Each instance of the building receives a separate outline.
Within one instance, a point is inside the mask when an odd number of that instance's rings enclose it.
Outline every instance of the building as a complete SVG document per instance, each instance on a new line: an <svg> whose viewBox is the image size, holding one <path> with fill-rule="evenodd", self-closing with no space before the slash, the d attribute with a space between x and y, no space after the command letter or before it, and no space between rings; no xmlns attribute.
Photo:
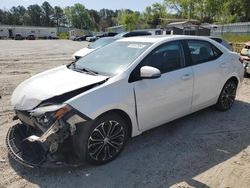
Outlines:
<svg viewBox="0 0 250 188"><path fill-rule="evenodd" d="M0 25L0 37L3 38L11 38L15 37L16 34L20 34L21 36L25 38L30 35L34 35L36 38L53 37L57 37L57 28L53 27L45 27L27 26L22 26L4 25Z"/></svg>
<svg viewBox="0 0 250 188"><path fill-rule="evenodd" d="M189 20L191 21L174 22L167 25L166 28L167 34L185 35L189 35L204 36L210 36L210 29L208 28L203 27L199 22L200 21L193 20Z"/></svg>
<svg viewBox="0 0 250 188"><path fill-rule="evenodd" d="M72 39L76 37L83 36L85 33L85 31L81 29L73 29L69 31L69 39Z"/></svg>

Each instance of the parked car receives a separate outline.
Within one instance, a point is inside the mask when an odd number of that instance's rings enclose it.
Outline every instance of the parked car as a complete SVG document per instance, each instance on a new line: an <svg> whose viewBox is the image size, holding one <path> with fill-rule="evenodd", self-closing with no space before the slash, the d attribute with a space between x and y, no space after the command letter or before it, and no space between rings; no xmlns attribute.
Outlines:
<svg viewBox="0 0 250 188"><path fill-rule="evenodd" d="M95 36L90 36L92 37L88 37L87 36L86 41L91 42L93 42L97 40L97 37Z"/></svg>
<svg viewBox="0 0 250 188"><path fill-rule="evenodd" d="M14 39L17 40L24 40L25 39L22 35L17 33L17 35L16 33Z"/></svg>
<svg viewBox="0 0 250 188"><path fill-rule="evenodd" d="M105 32L107 33L103 33L95 36L89 37L88 37L85 39L89 42L93 42L100 38L107 37L112 37L118 34L119 33L113 32Z"/></svg>
<svg viewBox="0 0 250 188"><path fill-rule="evenodd" d="M243 63L244 68L245 70L245 74L246 76L250 75L250 50L249 52L250 48L250 41L248 42L247 42L241 51L241 53L240 53Z"/></svg>
<svg viewBox="0 0 250 188"><path fill-rule="evenodd" d="M93 35L84 35L80 37L76 37L75 41L86 41L86 38L89 37L93 37Z"/></svg>
<svg viewBox="0 0 250 188"><path fill-rule="evenodd" d="M36 37L33 35L29 35L25 38L28 40L36 40Z"/></svg>
<svg viewBox="0 0 250 188"><path fill-rule="evenodd" d="M87 46L89 47L86 47L82 49L81 49L75 53L74 53L72 57L74 61L76 61L82 57L94 51L95 50L107 45L115 41L116 39L117 41L117 38L111 37L103 37L105 38L101 38L92 43Z"/></svg>
<svg viewBox="0 0 250 188"><path fill-rule="evenodd" d="M209 37L213 40L214 40L222 45L228 49L232 51L232 43L230 43L220 38L216 37Z"/></svg>
<svg viewBox="0 0 250 188"><path fill-rule="evenodd" d="M116 32L108 32L104 33L97 35L97 38L110 37L116 36L118 33Z"/></svg>
<svg viewBox="0 0 250 188"><path fill-rule="evenodd" d="M89 47L85 48L82 49L78 51L74 54L73 55L73 59L74 61L77 60L83 56L84 56L96 49L97 49L110 43L121 38L125 37L142 36L146 36L151 35L151 33L146 31L134 31L132 32L125 32L118 34L113 37L104 37L105 39L100 41L99 40L101 39L98 39L99 42L96 44L94 44L90 49ZM88 37L87 40L87 41L92 42L97 40L96 36L92 37ZM98 48L97 48L93 46L98 46ZM109 38L111 39L108 39Z"/></svg>
<svg viewBox="0 0 250 188"><path fill-rule="evenodd" d="M238 54L230 51L207 37L185 36L167 36L163 37L139 37L123 38L101 48L83 57L79 61L52 69L34 76L20 84L13 93L11 100L16 116L13 118L21 120L9 129L6 140L9 153L17 161L27 166L32 167L51 165L70 164L70 158L75 156L78 160L98 165L107 163L115 159L122 151L129 138L140 134L145 131L191 113L210 106L215 105L218 110L225 111L230 109L234 102L237 90L243 79L243 68Z"/></svg>
<svg viewBox="0 0 250 188"><path fill-rule="evenodd" d="M150 32L146 31L133 31L129 32L123 32L116 35L115 37L119 38L124 37L128 37L143 36L147 36L152 35Z"/></svg>

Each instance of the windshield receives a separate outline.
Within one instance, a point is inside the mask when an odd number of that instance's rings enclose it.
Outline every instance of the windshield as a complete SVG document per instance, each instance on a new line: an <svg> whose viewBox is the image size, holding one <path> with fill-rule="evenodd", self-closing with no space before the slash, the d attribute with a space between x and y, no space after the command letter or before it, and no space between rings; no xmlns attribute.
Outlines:
<svg viewBox="0 0 250 188"><path fill-rule="evenodd" d="M88 46L88 48L93 49L101 48L102 47L109 44L114 41L116 40L112 38L102 38L100 39L99 39Z"/></svg>
<svg viewBox="0 0 250 188"><path fill-rule="evenodd" d="M80 70L87 70L95 72L95 73L110 76L112 76L121 72L146 50L151 44L152 43L134 42L121 42L117 41L112 43L111 44L99 49L94 51L78 60L74 65L74 68Z"/></svg>

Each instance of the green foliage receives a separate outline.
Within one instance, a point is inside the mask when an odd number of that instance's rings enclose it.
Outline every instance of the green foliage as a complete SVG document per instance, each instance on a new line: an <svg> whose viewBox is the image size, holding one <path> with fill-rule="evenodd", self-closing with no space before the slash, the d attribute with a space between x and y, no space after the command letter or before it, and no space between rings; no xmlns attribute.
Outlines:
<svg viewBox="0 0 250 188"><path fill-rule="evenodd" d="M118 16L118 21L119 25L126 25L127 30L130 31L134 30L136 26L136 23L138 19L138 15L137 14L133 12L129 12L128 10L121 10Z"/></svg>
<svg viewBox="0 0 250 188"><path fill-rule="evenodd" d="M169 9L174 10L179 18L188 19L197 19L203 22L214 23L212 22L223 23L229 23L243 21L249 21L250 19L250 1L248 0L202 0L204 1L196 0L164 0L164 1L169 8Z"/></svg>
<svg viewBox="0 0 250 188"><path fill-rule="evenodd" d="M58 33L58 35L59 39L69 39L69 33L67 32L62 32Z"/></svg>
<svg viewBox="0 0 250 188"><path fill-rule="evenodd" d="M228 23L250 21L250 0L174 0L163 0L163 3L155 3L150 6L146 7L144 11L142 12L133 11L128 9L119 10L101 9L100 11L92 10L87 10L82 4L78 3L72 6L69 6L63 9L60 6L52 7L46 0L41 6L36 4L32 5L26 8L22 6L13 6L10 10L0 9L0 24L36 26L56 26L75 27L81 29L88 29L96 31L105 31L106 28L118 25L127 25L127 30L162 27L168 23L167 19L194 19L202 21L200 22L213 23Z"/></svg>
<svg viewBox="0 0 250 188"><path fill-rule="evenodd" d="M52 23L52 17L54 13L54 10L52 6L46 1L42 4L41 9L42 7L42 15L41 19L42 25L46 26L50 26L54 25Z"/></svg>
<svg viewBox="0 0 250 188"><path fill-rule="evenodd" d="M226 34L228 35L223 35L222 38L227 41L234 43L246 42L250 41L250 35L230 35Z"/></svg>
<svg viewBox="0 0 250 188"><path fill-rule="evenodd" d="M69 13L69 18L71 21L72 26L81 29L92 29L92 24L90 16L88 12L82 4L81 4L78 3L71 7L70 6Z"/></svg>

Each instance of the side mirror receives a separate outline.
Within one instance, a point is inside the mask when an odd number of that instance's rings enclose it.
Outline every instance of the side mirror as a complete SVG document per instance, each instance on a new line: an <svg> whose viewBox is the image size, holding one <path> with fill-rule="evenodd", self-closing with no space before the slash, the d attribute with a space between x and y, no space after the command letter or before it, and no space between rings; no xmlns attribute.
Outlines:
<svg viewBox="0 0 250 188"><path fill-rule="evenodd" d="M140 73L140 77L143 79L153 79L161 77L161 73L159 69L149 66L143 66L142 68L141 66Z"/></svg>

